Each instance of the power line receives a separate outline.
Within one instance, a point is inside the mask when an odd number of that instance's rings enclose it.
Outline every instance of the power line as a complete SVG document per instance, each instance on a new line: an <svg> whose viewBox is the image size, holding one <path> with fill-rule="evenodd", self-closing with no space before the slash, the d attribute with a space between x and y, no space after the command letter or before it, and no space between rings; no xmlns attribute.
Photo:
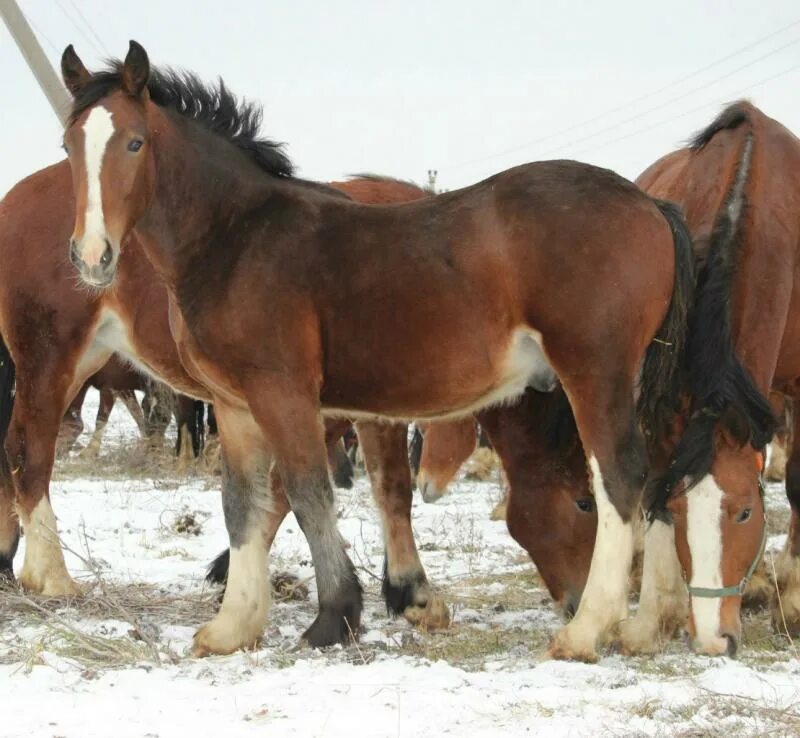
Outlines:
<svg viewBox="0 0 800 738"><path fill-rule="evenodd" d="M710 107L720 105L721 101L706 103L686 111L677 114L641 129L601 143L595 146L572 152L570 156L577 157L595 151L650 131L679 119ZM737 98L747 91L766 84L778 78L800 69L800 62L789 68L732 92L725 99Z"/></svg>
<svg viewBox="0 0 800 738"><path fill-rule="evenodd" d="M41 37L49 47L54 54L58 56L60 52L58 48L54 44L44 33L37 25L33 20L30 14L26 14L22 13L35 32L37 36Z"/></svg>
<svg viewBox="0 0 800 738"><path fill-rule="evenodd" d="M447 166L450 170L495 158L520 151L553 139L581 128L622 110L626 109L683 83L771 39L800 24L800 18L790 23L694 71L657 89L653 90L597 115L560 130L491 154L481 156Z"/></svg>
<svg viewBox="0 0 800 738"><path fill-rule="evenodd" d="M96 43L78 23L74 19L64 6L60 0L54 0L62 13L83 38L93 49L98 56L104 55L100 48Z"/></svg>
<svg viewBox="0 0 800 738"><path fill-rule="evenodd" d="M665 108L698 92L708 88L722 81L731 77L739 72L783 51L787 48L800 44L800 37L753 60L721 76L637 114L575 140L560 145L544 154L545 158L554 153L591 139L642 118L652 113Z"/></svg>
<svg viewBox="0 0 800 738"><path fill-rule="evenodd" d="M107 57L111 56L101 37L96 33L93 27L79 7L73 0L68 0L68 1L80 18L83 23L100 46L101 46Z"/></svg>

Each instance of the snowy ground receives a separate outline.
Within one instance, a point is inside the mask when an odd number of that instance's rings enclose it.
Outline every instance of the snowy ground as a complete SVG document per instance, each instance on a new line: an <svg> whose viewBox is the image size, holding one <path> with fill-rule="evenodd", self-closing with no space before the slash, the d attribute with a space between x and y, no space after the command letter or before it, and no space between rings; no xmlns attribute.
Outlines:
<svg viewBox="0 0 800 738"><path fill-rule="evenodd" d="M309 552L293 517L286 521L275 543L272 570L294 574L310 591L274 605L262 650L196 661L186 655L193 631L214 612L216 592L203 585L204 566L226 545L216 477L201 469L181 478L169 465L153 477L137 457L126 467L124 451L130 448L136 431L122 406L115 408L101 459L91 464L73 457L58 464L52 496L72 573L93 586L86 600L72 603L34 602L15 593L0 594L0 736L116 736L351 736L683 735L800 735L800 669L797 646L773 634L765 613L748 616L740 660L694 658L677 642L659 657L627 659L608 654L596 666L544 660L547 641L559 622L533 568L501 524L488 519L499 494L498 484L460 481L451 495L432 506L415 499L413 522L430 580L443 592L454 611L454 626L447 634L421 634L402 621L389 621L380 597L381 535L365 479L348 492L339 491L340 525L367 591L363 633L358 646L321 652L297 648L298 637L314 617L316 599ZM785 524L785 501L781 487L769 491L771 517ZM83 415L91 431L96 400L91 396ZM188 515L201 532L177 532ZM769 544L775 549L783 540L776 535Z"/></svg>

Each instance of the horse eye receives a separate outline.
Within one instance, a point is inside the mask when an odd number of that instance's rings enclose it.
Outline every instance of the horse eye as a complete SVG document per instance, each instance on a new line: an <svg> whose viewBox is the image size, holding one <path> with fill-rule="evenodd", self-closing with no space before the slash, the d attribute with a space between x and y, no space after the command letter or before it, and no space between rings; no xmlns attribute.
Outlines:
<svg viewBox="0 0 800 738"><path fill-rule="evenodd" d="M139 151L143 145L143 141L139 139L132 139L128 144L128 150L135 153Z"/></svg>
<svg viewBox="0 0 800 738"><path fill-rule="evenodd" d="M67 145L67 144L62 142L61 147L66 154L69 155L69 149Z"/></svg>
<svg viewBox="0 0 800 738"><path fill-rule="evenodd" d="M751 508L744 508L739 514L736 519L736 523L743 523L747 521L751 516L751 512L752 512Z"/></svg>
<svg viewBox="0 0 800 738"><path fill-rule="evenodd" d="M581 512L587 513L592 513L595 509L595 504L593 498L582 498L577 500L576 501L576 505Z"/></svg>

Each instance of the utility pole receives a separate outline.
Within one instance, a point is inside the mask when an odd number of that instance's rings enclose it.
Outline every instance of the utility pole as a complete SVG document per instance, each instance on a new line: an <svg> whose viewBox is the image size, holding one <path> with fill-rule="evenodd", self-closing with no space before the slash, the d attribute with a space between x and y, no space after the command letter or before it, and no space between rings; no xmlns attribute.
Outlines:
<svg viewBox="0 0 800 738"><path fill-rule="evenodd" d="M0 13L9 31L61 123L66 124L70 102L68 94L57 74L50 63L24 15L15 0L0 0Z"/></svg>
<svg viewBox="0 0 800 738"><path fill-rule="evenodd" d="M437 192L436 186L436 182L438 175L438 170L432 169L427 170L428 178L427 188L433 193Z"/></svg>

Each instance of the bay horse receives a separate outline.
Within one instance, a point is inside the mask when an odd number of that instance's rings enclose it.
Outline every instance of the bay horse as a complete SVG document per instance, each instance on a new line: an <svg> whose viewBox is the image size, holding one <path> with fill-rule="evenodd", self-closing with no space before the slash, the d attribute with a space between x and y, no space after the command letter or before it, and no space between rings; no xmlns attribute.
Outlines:
<svg viewBox="0 0 800 738"><path fill-rule="evenodd" d="M776 421L767 398L771 389L796 399L800 367L800 158L800 142L790 131L746 101L731 104L686 147L659 159L636 182L652 196L674 199L684 210L693 236L700 269L696 305L687 352L688 380L692 396L691 417L664 477L654 485L649 503L654 522L646 537L641 609L622 634L624 650L632 652L651 649L660 622L670 622L686 601L681 578L685 578L690 596L689 633L698 652L734 654L741 636L740 607L742 592L762 552L766 536L765 513L760 479L766 443L772 439ZM772 618L796 634L800 628L800 451L793 448L785 485L793 513L787 543L776 565L781 602ZM686 476L702 481L689 491L680 481ZM738 358L737 362L719 363L720 354Z"/></svg>
<svg viewBox="0 0 800 738"><path fill-rule="evenodd" d="M70 46L62 56L62 75L75 100L65 137L76 196L75 227L66 252L85 283L99 292L113 288L126 237L133 232L170 293L170 324L185 368L212 394L224 456L223 503L231 545L229 583L218 615L195 635L195 653L224 653L254 644L263 632L269 597L263 527L276 495L265 482L273 468L308 540L318 582L320 614L307 633L312 642L346 641L359 629L362 590L338 532L323 443L323 416L435 419L461 416L521 395L530 379L561 381L572 408L589 467L598 516L597 537L587 583L575 618L555 635L549 650L554 657L595 660L597 645L627 612L627 581L633 550L633 525L647 470L645 444L637 423L635 398L639 373L644 408L676 404L688 295L692 289L691 245L678 208L651 198L613 172L567 160L522 165L471 187L400 205L364 206L294 177L291 163L277 144L258 138L253 105L215 106L225 88L209 89L190 75L152 70L144 48L132 41L125 61L92 76Z"/></svg>
<svg viewBox="0 0 800 738"><path fill-rule="evenodd" d="M67 573L48 494L60 421L69 403L90 376L116 354L145 374L163 381L189 397L211 398L209 394L184 371L169 329L167 293L133 237L120 261L115 290L101 293L80 287L61 247L71 231L75 214L69 162L63 161L23 179L0 203L0 263L15 264L11 279L0 279L0 443L11 457L0 451L0 579L14 582L13 561L18 546L20 517L25 527L27 546L19 582L29 591L51 597L74 596L82 591ZM443 627L449 619L447 608L430 587L417 552L410 521L411 485L403 482L403 466L408 476L405 428L386 429L383 424L361 423L360 431L371 472L373 493L383 520L386 544L386 570L383 588L390 610L432 628ZM372 178L368 187L360 180L335 183L343 197L349 188L365 199L378 201L427 196L423 190L412 191L410 184ZM331 420L326 431L330 451L349 424ZM273 535L289 507L277 505L264 535ZM337 466L334 470L338 482L351 483L351 472Z"/></svg>
<svg viewBox="0 0 800 738"><path fill-rule="evenodd" d="M166 404L149 397L153 388L149 380L115 355L105 365L88 379L69 405L62 421L58 442L60 450L69 450L84 429L81 411L88 391L92 387L99 391L99 402L94 430L91 438L82 453L92 455L99 453L106 425L117 399L122 401L136 424L142 439L162 439L172 416L172 400ZM148 395L149 405L153 406L150 412L145 413L134 394L137 390Z"/></svg>

